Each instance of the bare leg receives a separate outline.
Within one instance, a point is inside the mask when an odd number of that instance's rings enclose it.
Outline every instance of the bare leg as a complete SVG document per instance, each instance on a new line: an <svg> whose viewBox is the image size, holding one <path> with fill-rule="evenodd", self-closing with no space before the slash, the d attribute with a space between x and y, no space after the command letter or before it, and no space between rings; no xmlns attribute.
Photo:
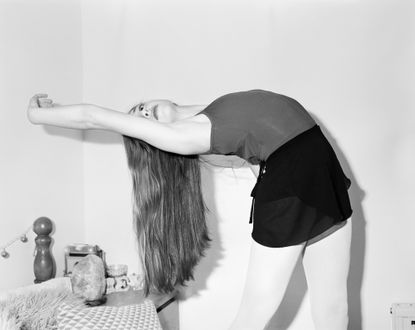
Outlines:
<svg viewBox="0 0 415 330"><path fill-rule="evenodd" d="M233 330L262 330L274 313L282 300L290 278L299 256L304 248L304 244L280 248L269 248L252 241L252 245L251 250L246 281L241 303L236 317L230 329Z"/></svg>
<svg viewBox="0 0 415 330"><path fill-rule="evenodd" d="M303 262L310 298L312 315L316 330L346 330L348 323L347 282L347 278L349 270L350 260L351 222L349 219L346 224L336 231L316 242L308 242L305 248Z"/></svg>

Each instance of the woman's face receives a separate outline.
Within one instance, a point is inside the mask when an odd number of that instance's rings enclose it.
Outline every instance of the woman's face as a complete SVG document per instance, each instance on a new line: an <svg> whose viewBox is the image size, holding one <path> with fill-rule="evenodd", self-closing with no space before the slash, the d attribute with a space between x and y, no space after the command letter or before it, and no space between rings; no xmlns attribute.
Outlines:
<svg viewBox="0 0 415 330"><path fill-rule="evenodd" d="M175 121L177 116L176 117L177 109L177 104L174 103L168 100L153 100L149 101L140 103L129 111L131 112L129 113L139 116L152 120L154 120L165 123L169 123Z"/></svg>

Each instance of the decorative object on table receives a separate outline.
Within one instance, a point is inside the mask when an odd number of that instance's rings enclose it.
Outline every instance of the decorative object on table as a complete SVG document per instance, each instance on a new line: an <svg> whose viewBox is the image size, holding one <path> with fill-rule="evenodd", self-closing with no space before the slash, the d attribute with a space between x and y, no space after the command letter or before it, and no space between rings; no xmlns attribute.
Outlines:
<svg viewBox="0 0 415 330"><path fill-rule="evenodd" d="M108 277L117 277L127 275L128 271L128 266L124 264L114 264L112 265L108 265L107 268L106 267Z"/></svg>
<svg viewBox="0 0 415 330"><path fill-rule="evenodd" d="M133 273L129 275L128 276L129 282L129 286L130 286L132 290L143 290L144 286L144 274L139 274Z"/></svg>
<svg viewBox="0 0 415 330"><path fill-rule="evenodd" d="M107 284L106 289L106 294L117 292L121 292L131 290L142 290L144 285L143 283L144 279L143 275L133 273L127 276L127 272L128 268L125 269L125 271L115 271L109 270L110 267L115 265L111 265L107 267L107 273L108 277L106 279Z"/></svg>
<svg viewBox="0 0 415 330"><path fill-rule="evenodd" d="M127 291L130 289L129 284L129 280L128 276L124 275L123 276L111 277L107 277L106 280L106 294L109 294L115 292L120 292Z"/></svg>
<svg viewBox="0 0 415 330"><path fill-rule="evenodd" d="M27 228L24 232L14 238L5 244L0 246L0 253L1 257L5 259L10 257L10 253L7 250L8 246L9 247L17 241L19 240L24 243L28 242L27 233L33 228L32 224L31 226Z"/></svg>
<svg viewBox="0 0 415 330"><path fill-rule="evenodd" d="M106 294L110 293L115 292L127 291L129 289L127 273L128 273L128 266L124 264L115 264L111 265L108 265L106 269L107 270L106 287Z"/></svg>
<svg viewBox="0 0 415 330"><path fill-rule="evenodd" d="M84 257L91 254L99 257L103 260L105 265L104 252L100 249L98 245L94 245L84 244L79 243L75 244L68 245L65 249L65 263L64 276L68 276L70 275L75 264Z"/></svg>
<svg viewBox="0 0 415 330"><path fill-rule="evenodd" d="M82 300L74 295L68 288L52 289L45 289L16 294L9 294L5 300L0 301L0 330L18 330L22 329L29 330L53 330L57 329L57 320L58 308L63 302L72 306L84 306Z"/></svg>
<svg viewBox="0 0 415 330"><path fill-rule="evenodd" d="M57 318L58 322L58 330L125 330L129 329L142 330L162 330L154 304L149 300L144 300L144 302L139 304L135 304L117 307L113 306L85 307L75 307L68 304L62 304L59 309Z"/></svg>
<svg viewBox="0 0 415 330"><path fill-rule="evenodd" d="M52 240L49 235L53 229L53 223L49 218L45 217L40 217L34 222L33 227L33 231L38 235L35 239L36 246L35 249L34 270L35 278L34 283L40 283L50 279L53 277L54 270L53 259L50 250L50 245Z"/></svg>
<svg viewBox="0 0 415 330"><path fill-rule="evenodd" d="M90 254L79 260L74 266L72 270L71 279L72 289L75 294L85 299L87 304L94 306L102 304L105 300L105 294L106 284L104 263L102 259L94 254Z"/></svg>

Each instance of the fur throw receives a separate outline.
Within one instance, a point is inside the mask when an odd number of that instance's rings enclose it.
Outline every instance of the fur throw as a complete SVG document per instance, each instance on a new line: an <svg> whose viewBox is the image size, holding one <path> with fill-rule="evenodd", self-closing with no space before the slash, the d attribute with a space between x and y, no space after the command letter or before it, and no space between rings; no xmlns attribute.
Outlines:
<svg viewBox="0 0 415 330"><path fill-rule="evenodd" d="M44 330L57 329L57 317L58 307L63 303L74 305L78 305L83 304L83 300L75 295L68 289L52 289L52 288L18 294L10 294L6 300L0 301L0 330Z"/></svg>

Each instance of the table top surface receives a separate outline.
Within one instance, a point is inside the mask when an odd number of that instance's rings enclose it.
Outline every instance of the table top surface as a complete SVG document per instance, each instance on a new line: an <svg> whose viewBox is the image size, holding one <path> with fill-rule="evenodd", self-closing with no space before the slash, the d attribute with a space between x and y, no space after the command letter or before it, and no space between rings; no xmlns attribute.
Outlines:
<svg viewBox="0 0 415 330"><path fill-rule="evenodd" d="M104 305L109 306L121 306L133 304L138 304L143 303L145 299L151 300L154 304L156 308L157 308L166 302L171 298L176 296L176 291L169 294L151 294L146 298L143 290L126 290L128 291L114 292L106 295L107 299Z"/></svg>

